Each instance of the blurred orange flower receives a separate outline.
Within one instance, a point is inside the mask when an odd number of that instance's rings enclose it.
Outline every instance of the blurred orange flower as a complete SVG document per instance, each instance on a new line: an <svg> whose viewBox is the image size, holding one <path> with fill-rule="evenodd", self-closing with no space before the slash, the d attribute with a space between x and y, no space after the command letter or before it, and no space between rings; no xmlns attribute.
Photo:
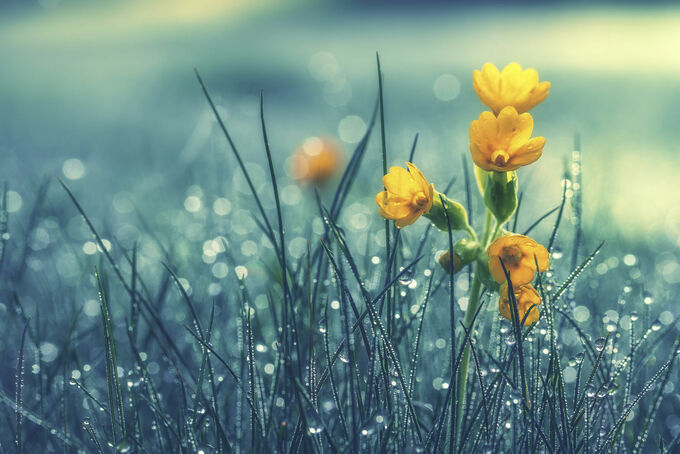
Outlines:
<svg viewBox="0 0 680 454"><path fill-rule="evenodd" d="M500 258L509 274L513 285L518 287L531 282L536 271L536 261L538 265L538 271L542 272L547 270L549 265L549 254L546 248L527 236L516 234L498 237L488 248L487 252L489 256L489 270L496 282L502 283L507 280L500 262Z"/></svg>
<svg viewBox="0 0 680 454"><path fill-rule="evenodd" d="M473 71L473 87L482 102L490 108L497 114L506 106L512 106L520 113L528 111L543 101L549 95L550 82L539 82L538 73L531 68L525 70L517 63L510 63L500 73L495 65L486 62L481 71L477 70Z"/></svg>
<svg viewBox="0 0 680 454"><path fill-rule="evenodd" d="M379 213L382 217L395 221L395 225L399 228L412 224L423 214L428 212L432 206L434 195L434 185L428 183L421 171L411 163L407 163L408 170L400 167L392 167L387 175L383 176L382 180L385 190L376 195L376 202L379 207Z"/></svg>
<svg viewBox="0 0 680 454"><path fill-rule="evenodd" d="M315 137L308 137L302 144L295 153L292 160L292 174L295 179L307 183L319 184L323 183L333 176L340 166L341 157L340 148L335 142L330 139Z"/></svg>
<svg viewBox="0 0 680 454"><path fill-rule="evenodd" d="M534 162L541 156L545 142L545 138L541 137L530 138L533 130L533 120L530 114L524 113L520 115L514 107L505 107L497 116L487 111L482 113L477 120L471 122L469 133L470 139L470 148L473 160L477 166L487 171L507 172L516 170L520 167Z"/></svg>
<svg viewBox="0 0 680 454"><path fill-rule="evenodd" d="M530 284L518 286L513 286L513 291L517 305L520 323L524 319L525 315L531 306L541 304L541 299L539 294ZM512 321L512 315L508 291L507 282L500 287L499 307L499 311L502 316ZM540 315L537 307L533 307L524 321L524 326L528 326L538 321Z"/></svg>

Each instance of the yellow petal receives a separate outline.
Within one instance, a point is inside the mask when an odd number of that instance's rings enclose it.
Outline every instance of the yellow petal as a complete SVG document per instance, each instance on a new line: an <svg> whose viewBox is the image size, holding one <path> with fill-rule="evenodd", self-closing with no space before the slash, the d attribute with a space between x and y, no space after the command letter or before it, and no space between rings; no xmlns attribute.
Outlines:
<svg viewBox="0 0 680 454"><path fill-rule="evenodd" d="M510 165L516 168L533 163L534 162L539 159L542 154L543 148L545 144L545 138L541 137L536 137L531 139L516 150L512 150L512 153L510 161Z"/></svg>
<svg viewBox="0 0 680 454"><path fill-rule="evenodd" d="M507 106L501 110L497 118L498 128L498 136L509 143L518 128L519 123L519 119L517 111L513 106Z"/></svg>
<svg viewBox="0 0 680 454"><path fill-rule="evenodd" d="M531 136L533 129L534 124L532 116L528 113L524 113L519 115L517 120L516 129L513 136L511 140L511 144L510 148L512 149L514 144L520 145L529 140Z"/></svg>
<svg viewBox="0 0 680 454"><path fill-rule="evenodd" d="M388 192L404 196L405 198L410 193L409 188L411 188L413 184L412 178L409 172L405 169L401 167L392 167L387 175L383 176L382 181Z"/></svg>
<svg viewBox="0 0 680 454"><path fill-rule="evenodd" d="M419 217L421 213L414 213L414 214L395 220L395 226L398 228L402 228L409 225L413 224Z"/></svg>
<svg viewBox="0 0 680 454"><path fill-rule="evenodd" d="M489 265L489 270L492 276L496 282L501 283L506 281L506 278L498 256L496 255L490 256Z"/></svg>
<svg viewBox="0 0 680 454"><path fill-rule="evenodd" d="M541 245L536 243L531 249L527 251L526 257L523 257L522 263L526 264L536 270L536 262L538 262L538 270L536 271L542 272L546 271L549 267L549 253L546 248Z"/></svg>
<svg viewBox="0 0 680 454"><path fill-rule="evenodd" d="M411 163L407 163L407 167L412 178L420 190L426 194L428 193L428 186L426 178L423 174L415 165Z"/></svg>
<svg viewBox="0 0 680 454"><path fill-rule="evenodd" d="M530 283L534 278L535 273L533 269L529 267L520 265L521 266L513 267L508 270L510 275L510 279L514 286L518 286Z"/></svg>

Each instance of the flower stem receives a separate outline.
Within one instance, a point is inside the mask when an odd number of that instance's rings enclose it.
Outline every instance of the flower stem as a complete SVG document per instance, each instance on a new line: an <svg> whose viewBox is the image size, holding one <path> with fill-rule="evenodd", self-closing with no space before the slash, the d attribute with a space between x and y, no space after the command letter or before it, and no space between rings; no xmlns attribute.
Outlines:
<svg viewBox="0 0 680 454"><path fill-rule="evenodd" d="M465 405L466 389L468 374L470 355L469 342L464 348L463 354L461 360L459 374L459 393L457 407L457 430L459 433L462 426L462 412ZM475 264L475 275L473 279L468 304L465 315L464 322L466 329L469 329L479 304L481 291L481 280L477 277L479 264Z"/></svg>
<svg viewBox="0 0 680 454"><path fill-rule="evenodd" d="M468 343L464 348L460 365L457 409L456 413L457 427L456 431L459 433L462 427L462 415L465 405L466 389L470 357L470 348ZM476 262L473 280L471 286L470 294L464 320L465 327L469 330L480 301L481 289L481 281L479 277L479 262ZM484 229L482 234L483 246L485 249L488 243L493 237L489 238L492 215L487 207ZM498 226L494 230L494 236L497 232Z"/></svg>

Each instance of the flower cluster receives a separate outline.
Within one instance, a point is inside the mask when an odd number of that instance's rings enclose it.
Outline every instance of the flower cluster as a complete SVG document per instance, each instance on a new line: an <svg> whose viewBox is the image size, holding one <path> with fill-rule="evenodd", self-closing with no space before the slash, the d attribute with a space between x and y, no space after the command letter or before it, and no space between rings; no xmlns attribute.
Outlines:
<svg viewBox="0 0 680 454"><path fill-rule="evenodd" d="M536 322L540 316L537 307L541 302L541 298L531 284L537 272L546 271L549 265L549 253L545 248L530 238L505 231L503 227L516 210L518 183L516 172L520 167L534 163L541 157L545 144L544 137L532 137L534 122L528 111L547 98L550 87L550 82L540 81L537 72L532 69L523 70L519 64L511 63L500 72L492 63L486 63L481 71L475 70L473 74L473 87L482 103L492 109L481 113L477 119L471 122L469 130L470 150L480 191L487 209L487 221L480 241L477 234L468 222L467 212L461 204L436 191L415 164L407 163L407 168L393 167L382 179L384 189L375 196L380 215L386 219L394 221L397 228L403 228L414 223L423 215L442 231L465 231L469 237L458 240L439 256L439 263L447 273L457 273L466 265L476 263L474 279L479 282L477 293L482 282L490 288L499 290L499 313L512 320L512 309L516 303L520 319L527 325ZM472 294L467 316L473 313L480 297ZM495 225L491 229L491 219L495 219Z"/></svg>
<svg viewBox="0 0 680 454"><path fill-rule="evenodd" d="M486 63L481 71L475 70L473 74L473 86L481 101L493 110L481 113L478 119L470 124L470 148L473 160L477 166L486 171L507 172L535 162L541 156L546 140L542 137L531 138L533 127L533 117L527 112L548 97L550 82L539 82L538 73L533 69L522 70L519 64L511 63L500 72L492 63Z"/></svg>
<svg viewBox="0 0 680 454"><path fill-rule="evenodd" d="M520 322L523 319L526 326L538 320L539 316L538 308L534 307L541 303L540 296L531 284L537 271L542 272L547 270L549 266L549 254L546 248L527 236L521 235L506 235L498 238L487 249L489 260L488 264L491 275L496 282L500 284L499 313L511 321L510 296L509 287L512 288L517 305ZM530 310L530 314L525 319L525 314ZM506 277L509 277L510 287Z"/></svg>

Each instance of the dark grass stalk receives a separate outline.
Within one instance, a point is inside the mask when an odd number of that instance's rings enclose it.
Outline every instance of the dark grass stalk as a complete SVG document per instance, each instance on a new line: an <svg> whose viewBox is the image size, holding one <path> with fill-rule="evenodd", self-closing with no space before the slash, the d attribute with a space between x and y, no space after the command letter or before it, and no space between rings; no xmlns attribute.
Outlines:
<svg viewBox="0 0 680 454"><path fill-rule="evenodd" d="M304 387L297 377L293 375L291 370L291 374L294 383L301 416L304 420L307 427L312 427L308 425L307 413L312 415L314 421L319 423L323 429L323 433L333 452L340 452L334 441L327 426L321 417L314 408L311 398L306 392Z"/></svg>
<svg viewBox="0 0 680 454"><path fill-rule="evenodd" d="M325 356L333 400L337 409L343 433L345 437L345 441L348 441L350 436L344 412L341 405L333 372L329 346L328 333L328 301L325 307L324 318L327 324L322 333L322 339L323 337ZM319 388L317 388L318 393Z"/></svg>
<svg viewBox="0 0 680 454"><path fill-rule="evenodd" d="M563 190L562 197L558 214L547 248L548 252L552 252L552 249L558 233L561 221L563 216L564 208L566 200L566 191L567 187L566 182L563 186Z"/></svg>
<svg viewBox="0 0 680 454"><path fill-rule="evenodd" d="M24 350L26 335L28 327L28 321L24 326L21 337L19 352L17 359L15 374L15 395L16 409L15 414L16 418L15 445L18 453L22 454L24 449L23 440L23 410L24 388Z"/></svg>
<svg viewBox="0 0 680 454"><path fill-rule="evenodd" d="M355 382L354 378L356 367L353 348L353 339L349 325L349 314L346 293L343 288L340 293L341 313L341 321L344 332L344 335L347 340L345 344L347 356L347 375L348 379L346 380L349 384L348 402L352 419L350 427L351 433L356 434L359 429L359 418L355 404L357 400L357 392L355 386ZM356 452L358 449L357 439L353 436L352 441L352 449ZM338 280L343 279L338 276Z"/></svg>
<svg viewBox="0 0 680 454"><path fill-rule="evenodd" d="M670 379L674 364L680 348L680 336L675 342L672 348L671 358L665 376L659 385L643 424L641 429L637 435L635 444L632 451L633 454L637 454L641 452L644 447L648 437L649 429L654 420L658 414L659 409L666 385Z"/></svg>
<svg viewBox="0 0 680 454"><path fill-rule="evenodd" d="M7 199L8 185L5 181L2 186L2 193L0 197L0 272L2 271L3 267L6 250L6 245L8 240L7 235L8 231L9 213L7 209Z"/></svg>
<svg viewBox="0 0 680 454"><path fill-rule="evenodd" d="M371 349L368 356L369 366L366 393L366 404L365 406L366 412L369 412L373 402L372 401L374 394L377 401L380 397L379 390L379 385L375 371L378 353L378 336L374 335Z"/></svg>
<svg viewBox="0 0 680 454"><path fill-rule="evenodd" d="M382 157L382 165L383 175L388 174L387 165L386 139L385 130L384 107L383 84L383 79L379 55L376 51L376 59L377 67L380 114L381 147ZM389 262L391 248L390 245L390 221L386 218L384 222L385 230L385 254L386 266L385 270L386 276L386 280L389 280L391 273L391 268ZM393 295L391 290L386 294L386 305L387 335L391 336L393 328Z"/></svg>
<svg viewBox="0 0 680 454"><path fill-rule="evenodd" d="M157 427L166 429L165 435L168 439L172 434L179 444L179 438L165 416L164 412L160 410L161 400L152 380L145 361L142 360L140 353L132 339L130 330L127 330L130 347L136 362L137 367L141 370L143 380L144 388L146 395L140 393L140 397L146 402L153 415ZM160 435L160 429L155 434L157 444L162 448L163 444Z"/></svg>
<svg viewBox="0 0 680 454"><path fill-rule="evenodd" d="M137 282L137 242L135 242L133 246L131 266L131 289L132 291L130 297L130 324L129 328L131 332L133 341L137 338L137 328L139 315L138 314L137 291L136 292Z"/></svg>
<svg viewBox="0 0 680 454"><path fill-rule="evenodd" d="M622 404L625 409L626 404L627 405L630 398L632 389L633 373L635 358L635 351L634 347L635 343L635 322L631 317L630 321L629 338L629 358L630 365L627 369L624 388L624 396L622 400ZM623 438L621 438L621 443L623 443Z"/></svg>
<svg viewBox="0 0 680 454"><path fill-rule="evenodd" d="M569 423L567 413L567 407L566 396L564 390L564 383L560 361L560 358L557 352L557 343L556 334L554 326L554 317L553 308L554 300L546 297L542 281L542 273L537 273L537 280L542 301L546 303L546 310L550 335L550 359L549 376L556 392L558 398L561 429L561 436L559 437L560 445L570 450ZM561 209L556 222L552 238L555 237L561 216ZM536 269L539 269L536 256L534 258Z"/></svg>
<svg viewBox="0 0 680 454"><path fill-rule="evenodd" d="M190 312L194 326L201 339L204 339L206 344L209 344L209 339L206 339L198 316L192 301L177 276L167 264L163 264L166 269L171 276L182 296L183 301L185 301ZM194 400L193 409L194 415L198 405L202 391L202 386L207 364L207 355L203 352L198 378L196 384L196 395Z"/></svg>
<svg viewBox="0 0 680 454"><path fill-rule="evenodd" d="M348 194L355 180L365 153L370 137L375 125L379 108L379 99L376 99L375 105L371 116L371 120L364 135L355 149L342 177L334 196L329 211L333 220L338 219ZM322 252L318 248L317 251Z"/></svg>
<svg viewBox="0 0 680 454"><path fill-rule="evenodd" d="M633 401L627 404L624 408L623 412L604 438L602 449L600 451L606 446L610 439L612 447L615 443L620 431L628 416L633 409L646 394L651 389L661 376L663 372L671 367L677 355L677 348L672 353L670 358L654 375L643 387Z"/></svg>
<svg viewBox="0 0 680 454"><path fill-rule="evenodd" d="M94 430L91 426L90 422L88 420L84 420L82 424L83 427L94 444L99 454L104 454L104 452L101 444L98 439Z"/></svg>
<svg viewBox="0 0 680 454"><path fill-rule="evenodd" d="M488 405L489 407L488 397L485 389L481 372L480 367L479 359L474 346L476 344L471 341L470 346L471 352L475 363L476 377L477 375L482 400L482 404L484 412L484 425L485 431L488 437L490 435L489 420L489 416ZM463 325L464 330L467 335L467 331ZM461 448L465 444L461 443Z"/></svg>
<svg viewBox="0 0 680 454"><path fill-rule="evenodd" d="M524 352L522 330L521 328L524 324L526 319L534 308L533 304L526 312L522 320L520 320L518 305L516 300L510 275L501 258L499 258L500 263L506 278L507 285L508 299L510 303L513 328L516 344L516 348L518 353L521 384L521 390L522 398L527 400L527 407L531 408L532 405L529 399L527 381L525 371Z"/></svg>
<svg viewBox="0 0 680 454"><path fill-rule="evenodd" d="M184 328L188 332L194 337L205 350L213 354L218 361L224 366L232 377L236 382L240 391L246 394L246 399L251 409L257 416L256 407L252 399L248 396L246 391L243 387L242 382L243 382L226 360L214 350L214 348L209 344L197 333L192 330L189 326L185 325ZM264 428L258 415L256 419L261 430Z"/></svg>
<svg viewBox="0 0 680 454"><path fill-rule="evenodd" d="M572 159L570 172L574 185L572 201L572 219L576 220L574 239L574 246L572 252L571 267L574 268L578 262L579 254L579 249L582 238L582 193L583 189L582 176L581 140L579 134L575 134L574 139L574 150L572 154ZM574 187L578 184L578 188Z"/></svg>
<svg viewBox="0 0 680 454"><path fill-rule="evenodd" d="M258 445L256 416L257 398L255 384L255 371L254 358L253 337L250 310L250 308L246 306L247 302L243 299L242 301L244 317L246 322L246 331L245 336L247 340L246 350L247 354L248 376L249 388L248 392L254 404L251 408L250 426L251 432L251 448L256 451Z"/></svg>
<svg viewBox="0 0 680 454"><path fill-rule="evenodd" d="M373 300L371 305L375 306L379 300L383 297L388 288L394 286L399 279L407 273L411 271L409 270L421 259L419 257L404 268L390 283L385 289L384 287ZM353 332L360 328L363 321L369 313L366 309L358 318L352 326L352 332ZM343 339L339 344L331 358L331 364L334 364L341 352L347 339ZM328 377L329 370L325 368L319 379L317 390L318 393ZM326 252L330 254L330 251Z"/></svg>
<svg viewBox="0 0 680 454"><path fill-rule="evenodd" d="M39 427L43 429L48 438L53 437L73 448L86 450L81 440L72 434L62 431L48 423L44 418L27 409L23 406L20 413L22 417ZM17 413L17 405L16 400L7 395L1 388L0 390L0 402L4 404L9 410L5 414L6 418L6 426L12 430L13 422L11 419L11 412ZM15 430L12 437L12 442L14 446L14 439L16 435Z"/></svg>
<svg viewBox="0 0 680 454"><path fill-rule="evenodd" d="M455 383L455 377L459 372L461 362L470 341L470 336L473 330L474 324L484 305L483 303L478 305L474 314L473 315L469 328L464 330L465 336L457 354L452 359L452 373L449 387L442 407L443 409L437 425L433 425L433 430L437 427L437 432L435 440L434 452L438 451L438 446L441 436L443 426L446 421L449 406L452 401L456 399L452 397L452 393L459 391L451 384ZM450 428L448 430L454 430L451 433L451 443L454 442L453 437L457 427ZM458 410L452 404L451 411ZM465 429L461 426L461 430Z"/></svg>
<svg viewBox="0 0 680 454"><path fill-rule="evenodd" d="M71 378L69 382L71 385L76 386L77 389L81 391L91 400L96 404L99 409L102 409L110 413L113 418L113 414L111 411L111 407L107 408L106 405L101 402L86 388L84 384L73 378Z"/></svg>
<svg viewBox="0 0 680 454"><path fill-rule="evenodd" d="M533 229L537 227L544 220L552 214L560 209L560 206L557 206L544 214L540 217L526 229L523 233L523 235L529 235ZM515 230L516 226L513 230L514 232Z"/></svg>
<svg viewBox="0 0 680 454"><path fill-rule="evenodd" d="M126 431L123 407L123 402L118 374L117 361L117 357L113 332L112 324L109 312L108 303L102 280L97 268L95 268L95 275L98 285L100 305L100 309L102 316L102 323L104 328L106 360L107 380L109 403L109 408L111 416L112 430L113 441L118 442L118 429L120 429L120 438L125 439Z"/></svg>
<svg viewBox="0 0 680 454"><path fill-rule="evenodd" d="M585 352L582 354L584 355L578 363L577 373L574 388L572 403L572 408L575 409L578 401L580 384L583 367L585 360ZM577 435L576 430L574 430L573 438L572 442L575 446ZM575 423L571 425L575 428Z"/></svg>
<svg viewBox="0 0 680 454"><path fill-rule="evenodd" d="M343 306L348 300L358 323L361 316L360 316L356 305L346 284L345 273L340 265L333 258L326 246L322 243L324 249L330 260L337 277L340 288L340 293L341 299ZM375 344L380 358L379 364L385 388L388 407L391 412L392 406L391 394L388 387L388 377L387 364L383 357L380 356L382 346L379 344ZM362 335L365 349L368 357L372 357L375 353L375 349L371 349L371 344L363 324L359 322L358 326ZM345 344L348 350L348 357L349 361L354 361L353 356L349 354L353 351L350 347L352 340L348 330L345 336L346 341ZM350 386L353 386L354 378L357 372L350 367ZM375 328L371 325L372 336L376 336L374 332ZM357 423L358 419L354 419L353 425L358 427ZM373 374L369 378L369 383L373 381ZM351 400L353 406L354 399ZM363 413L360 409L360 414Z"/></svg>
<svg viewBox="0 0 680 454"><path fill-rule="evenodd" d="M432 273L428 282L428 286L426 290L422 307L420 310L421 312L420 321L416 333L410 365L410 372L408 386L408 395L413 399L413 390L417 365L419 348L420 344L422 330L427 307L431 293L432 284L435 273Z"/></svg>
<svg viewBox="0 0 680 454"><path fill-rule="evenodd" d="M418 143L419 133L416 133L409 155L408 162L410 162L412 163L414 158L417 144Z"/></svg>
<svg viewBox="0 0 680 454"><path fill-rule="evenodd" d="M228 142L234 156L242 172L255 201L261 216L261 220L264 224L265 228L264 232L271 242L275 250L279 250L279 246L276 242L274 232L255 188L249 174L246 169L240 154L233 141L220 115L217 110L211 97L197 69L194 69L194 71L200 86L219 125Z"/></svg>
<svg viewBox="0 0 680 454"><path fill-rule="evenodd" d="M563 311L557 307L553 307L554 311L561 315L576 331L580 337L581 341L585 348L586 357L593 363L594 363L598 354L590 342L588 337L581 329L576 322ZM605 372L598 368L598 373L602 382L608 381L605 376Z"/></svg>
<svg viewBox="0 0 680 454"><path fill-rule="evenodd" d="M551 297L551 301L557 301L559 298L574 281L593 260L594 258L599 252L606 242L602 241L596 248L578 267L574 269L568 277L553 294Z"/></svg>
<svg viewBox="0 0 680 454"><path fill-rule="evenodd" d="M416 429L416 433L420 442L422 442L422 435L420 425L411 400L407 393L406 385L396 351L390 340L387 331L380 319L368 293L358 274L353 258L347 249L344 241L331 220L330 224L343 253L349 264L352 272L357 280L361 290L372 326L377 327L381 336L381 340L385 346L385 350L396 371L399 383L406 399L411 420ZM329 255L330 262L337 274L338 268L333 258Z"/></svg>
<svg viewBox="0 0 680 454"><path fill-rule="evenodd" d="M38 215L43 204L46 198L47 191L49 186L50 179L45 179L38 188L37 193L36 200L31 211L26 228L26 232L31 232L36 226L39 218ZM22 248L21 255L18 261L18 269L13 279L15 283L21 282L25 273L27 264L27 259L32 251L28 241L25 241Z"/></svg>
<svg viewBox="0 0 680 454"><path fill-rule="evenodd" d="M593 365L593 368L586 381L584 384L584 390L591 384L595 376L606 349L605 347L599 353ZM583 406L586 398L586 394L584 391L581 396L578 402L575 406L573 411L572 426L574 426L582 406ZM609 339L609 333L606 338L605 345Z"/></svg>
<svg viewBox="0 0 680 454"><path fill-rule="evenodd" d="M155 330L150 330L151 335L157 338L159 346L167 351L165 345L168 345L170 349L189 372L190 368L185 358L180 352L172 338L167 331L164 325L153 309L152 305L145 298L140 298L139 300L150 316L151 320L142 313L146 323L150 326L156 326L163 336L163 341L161 341ZM120 268L114 260L105 246L101 237L77 200L69 188L65 185L61 179L57 179L85 221L89 229L93 234L100 249L113 269L118 279L130 297L132 297L132 290L122 275ZM151 323L152 319L154 323Z"/></svg>

